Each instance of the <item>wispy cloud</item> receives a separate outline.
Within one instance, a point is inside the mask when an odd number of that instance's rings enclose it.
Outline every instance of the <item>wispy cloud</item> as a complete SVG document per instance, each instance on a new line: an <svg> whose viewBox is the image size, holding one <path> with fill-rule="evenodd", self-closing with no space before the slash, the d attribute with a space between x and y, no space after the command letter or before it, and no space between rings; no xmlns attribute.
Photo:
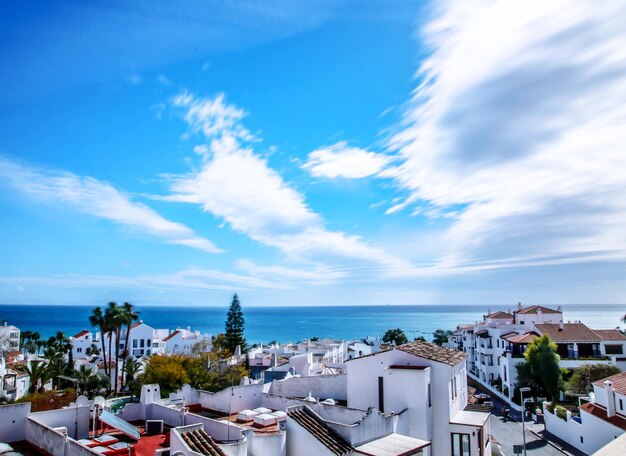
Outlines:
<svg viewBox="0 0 626 456"><path fill-rule="evenodd" d="M132 201L130 197L108 183L86 176L79 176L69 172L37 167L29 167L0 155L0 185L8 186L35 200L68 207L83 213L98 217L158 238L172 244L179 244L211 253L223 252L213 242L196 234L188 226L168 220L149 207L141 203Z"/></svg>
<svg viewBox="0 0 626 456"><path fill-rule="evenodd" d="M326 229L324 219L309 208L303 195L294 189L268 164L267 160L254 151L250 141L256 138L240 123L246 112L226 102L222 93L210 98L198 98L186 92L173 99L173 105L181 110L181 114L192 132L202 133L207 141L194 149L200 156L198 170L182 176L170 176L172 193L166 200L199 204L203 210L223 219L231 228L267 246L278 248L292 260L305 261L319 261L333 259L368 261L387 266L404 264L401 260L386 252L381 248L367 244L360 237Z"/></svg>
<svg viewBox="0 0 626 456"><path fill-rule="evenodd" d="M626 232L623 228L626 217L626 153L626 27L626 4L620 1L590 2L557 0L549 2L442 2L421 35L433 51L419 69L420 82L408 107L401 130L389 140L390 149L397 151L403 164L385 171L410 197L392 208L390 212L425 204L438 210L433 215L452 213L454 221L445 238L446 253L437 262L441 269L466 265L501 267L626 259Z"/></svg>
<svg viewBox="0 0 626 456"><path fill-rule="evenodd" d="M377 174L389 164L390 160L388 156L359 148L349 146L347 142L341 141L333 145L315 150L308 155L307 162L301 167L315 177L332 178L352 178L350 179L369 177Z"/></svg>

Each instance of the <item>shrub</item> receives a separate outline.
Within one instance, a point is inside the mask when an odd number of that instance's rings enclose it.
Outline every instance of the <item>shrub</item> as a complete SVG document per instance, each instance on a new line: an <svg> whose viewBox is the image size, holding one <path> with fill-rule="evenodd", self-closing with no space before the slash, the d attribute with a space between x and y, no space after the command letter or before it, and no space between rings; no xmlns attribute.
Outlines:
<svg viewBox="0 0 626 456"><path fill-rule="evenodd" d="M565 407L558 405L555 408L555 412L556 416L560 418L565 421L567 420L567 410Z"/></svg>

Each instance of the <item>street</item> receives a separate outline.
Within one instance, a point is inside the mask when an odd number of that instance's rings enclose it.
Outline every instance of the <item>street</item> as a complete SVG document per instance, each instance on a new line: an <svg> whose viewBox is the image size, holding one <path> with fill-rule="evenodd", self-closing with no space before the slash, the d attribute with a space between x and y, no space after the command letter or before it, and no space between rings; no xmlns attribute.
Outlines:
<svg viewBox="0 0 626 456"><path fill-rule="evenodd" d="M499 448L501 455L508 456L515 456L513 449L514 444L522 444L522 424L514 421L504 421L500 412L502 406L499 403L496 410L492 410L492 415L490 419L492 437L497 441L492 443L492 447L496 450ZM531 432L526 429L526 444L527 454L533 456L563 456L563 453L551 446L545 441L541 439Z"/></svg>

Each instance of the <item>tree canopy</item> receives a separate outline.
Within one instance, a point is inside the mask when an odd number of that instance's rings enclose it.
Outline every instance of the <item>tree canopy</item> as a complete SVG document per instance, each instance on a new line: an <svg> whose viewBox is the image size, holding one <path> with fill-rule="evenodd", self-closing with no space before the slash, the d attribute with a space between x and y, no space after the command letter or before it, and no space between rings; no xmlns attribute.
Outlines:
<svg viewBox="0 0 626 456"><path fill-rule="evenodd" d="M238 345L242 352L246 351L247 345L244 336L244 324L245 322L242 309L239 300L238 295L234 294L227 316L227 319L225 323L225 347L233 353Z"/></svg>
<svg viewBox="0 0 626 456"><path fill-rule="evenodd" d="M454 333L453 332L449 330L437 329L433 334L433 343L434 343L440 346L448 342L448 337L452 335Z"/></svg>
<svg viewBox="0 0 626 456"><path fill-rule="evenodd" d="M596 381L621 372L619 368L611 365L597 363L599 364L593 364L581 366L575 370L567 385L567 390L575 394L585 394L593 390L592 383Z"/></svg>
<svg viewBox="0 0 626 456"><path fill-rule="evenodd" d="M396 346L404 344L408 342L408 339L403 330L399 328L394 329L388 329L385 333L382 338L383 342L390 343L394 342Z"/></svg>
<svg viewBox="0 0 626 456"><path fill-rule="evenodd" d="M529 376L537 385L541 387L550 398L554 401L558 400L559 393L563 388L563 381L561 369L559 367L559 358L557 354L557 346L546 334L531 342L524 353L524 357L527 363L525 375ZM524 371L521 372L518 366L518 374L524 374Z"/></svg>
<svg viewBox="0 0 626 456"><path fill-rule="evenodd" d="M237 365L230 365L221 361L218 354L213 352L207 352L198 356L180 355L167 356L163 355L154 355L150 357L143 373L138 376L134 386L137 391L141 384L158 383L161 388L161 394L166 395L175 391L186 383L196 388L212 392L216 392L233 385L238 385L243 377L249 374L243 366Z"/></svg>

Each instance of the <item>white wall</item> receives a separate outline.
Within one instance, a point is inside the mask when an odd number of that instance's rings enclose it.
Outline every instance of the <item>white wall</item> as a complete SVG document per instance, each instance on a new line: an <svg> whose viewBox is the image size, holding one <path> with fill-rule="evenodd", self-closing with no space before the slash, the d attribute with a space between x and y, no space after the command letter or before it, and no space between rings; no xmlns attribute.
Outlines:
<svg viewBox="0 0 626 456"><path fill-rule="evenodd" d="M31 409L31 405L30 401L25 403L4 405L0 406L0 442L11 442L24 440L26 425L26 421Z"/></svg>
<svg viewBox="0 0 626 456"><path fill-rule="evenodd" d="M51 455L52 456L64 456L65 448L65 436L59 432L55 431L50 427L31 418L27 419L25 431L25 440L29 443Z"/></svg>
<svg viewBox="0 0 626 456"><path fill-rule="evenodd" d="M292 377L277 381L272 382L269 392L274 394L292 397L307 397L310 392L312 396L323 400L330 398L337 400L347 400L347 374L338 374L336 375L320 375L305 377Z"/></svg>
<svg viewBox="0 0 626 456"><path fill-rule="evenodd" d="M287 445L286 438L286 432L282 431L274 434L253 433L249 440L248 455L251 456L286 456L286 449Z"/></svg>
<svg viewBox="0 0 626 456"><path fill-rule="evenodd" d="M198 391L198 402L204 408L227 413L236 413L242 410L254 408L260 406L263 392L263 384L252 384L250 385L245 385L230 387L215 393L204 391Z"/></svg>
<svg viewBox="0 0 626 456"><path fill-rule="evenodd" d="M552 413L547 408L547 402L544 402L544 414L546 425L546 429L553 434L587 454L591 454L610 442L624 433L623 430L582 410L580 414L582 424L571 419L571 413L567 412L567 420L564 420Z"/></svg>
<svg viewBox="0 0 626 456"><path fill-rule="evenodd" d="M297 405L306 405L319 415L326 420L347 424L352 424L362 419L365 415L367 411L338 405L329 405L318 402L314 403L298 399L266 393L263 396L261 406L275 410L281 410L285 411L289 407Z"/></svg>
<svg viewBox="0 0 626 456"><path fill-rule="evenodd" d="M87 438L89 430L90 406L79 406L77 409L73 407L47 411L31 413L29 417L39 422L53 428L60 427L66 427L68 431L68 435L73 438L75 437L75 428L76 420L78 423L78 439Z"/></svg>
<svg viewBox="0 0 626 456"><path fill-rule="evenodd" d="M334 453L332 452L312 435L291 418L287 415L286 428L287 434L286 441L287 455L310 456L334 456Z"/></svg>

